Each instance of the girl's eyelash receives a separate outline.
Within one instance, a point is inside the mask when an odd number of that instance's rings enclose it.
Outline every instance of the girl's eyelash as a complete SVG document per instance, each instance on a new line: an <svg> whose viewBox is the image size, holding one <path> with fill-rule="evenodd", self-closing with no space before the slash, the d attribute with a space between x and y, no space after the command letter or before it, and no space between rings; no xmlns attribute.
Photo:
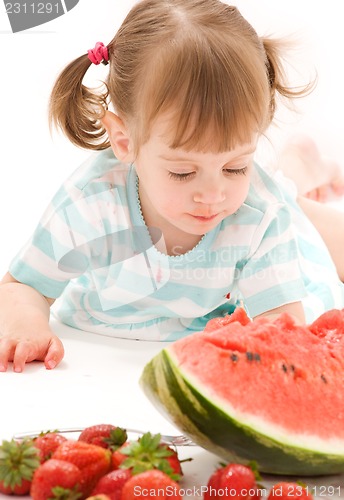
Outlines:
<svg viewBox="0 0 344 500"><path fill-rule="evenodd" d="M230 174L239 175L245 175L247 172L247 166L244 166L246 167L235 169L224 169L226 173Z"/></svg>
<svg viewBox="0 0 344 500"><path fill-rule="evenodd" d="M173 179L180 180L182 180L186 179L194 173L195 172L182 173L168 172L169 177Z"/></svg>
<svg viewBox="0 0 344 500"><path fill-rule="evenodd" d="M169 171L168 174L170 178L182 181L183 180L185 180L194 174L196 172L181 173L177 173ZM224 172L229 175L245 175L247 172L247 166L244 166L246 167L235 169L224 169Z"/></svg>

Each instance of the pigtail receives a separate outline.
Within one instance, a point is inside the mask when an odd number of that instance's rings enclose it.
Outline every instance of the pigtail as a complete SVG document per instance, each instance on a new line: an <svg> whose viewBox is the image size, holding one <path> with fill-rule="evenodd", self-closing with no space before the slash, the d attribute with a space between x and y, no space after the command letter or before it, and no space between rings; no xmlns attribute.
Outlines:
<svg viewBox="0 0 344 500"><path fill-rule="evenodd" d="M291 41L280 40L269 38L262 38L262 41L266 56L266 65L270 88L271 95L270 106L271 119L273 118L276 110L276 99L277 95L290 100L308 95L313 91L316 85L316 78L303 86L293 87L288 86L288 80L285 69L283 56L291 47Z"/></svg>
<svg viewBox="0 0 344 500"><path fill-rule="evenodd" d="M100 150L108 148L110 144L107 138L105 129L102 125L100 121L107 106L108 91L98 94L81 83L91 63L87 55L83 55L72 62L61 72L56 81L51 94L49 106L49 118L50 124L62 129L65 135L76 145L83 148L95 150Z"/></svg>

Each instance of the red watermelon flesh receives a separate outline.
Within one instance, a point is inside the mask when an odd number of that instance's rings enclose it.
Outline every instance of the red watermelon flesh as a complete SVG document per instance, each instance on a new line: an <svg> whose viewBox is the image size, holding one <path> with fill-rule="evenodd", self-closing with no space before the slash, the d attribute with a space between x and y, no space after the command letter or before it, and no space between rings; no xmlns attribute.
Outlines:
<svg viewBox="0 0 344 500"><path fill-rule="evenodd" d="M243 325L245 325L251 322L244 309L237 307L232 314L221 317L214 318L208 321L204 330L205 332L216 331L223 327L224 327L236 321Z"/></svg>
<svg viewBox="0 0 344 500"><path fill-rule="evenodd" d="M273 321L267 318L260 318L250 323L241 309L227 324L223 327L223 319L213 320L204 332L187 337L173 344L170 349L172 356L178 360L179 367L187 377L200 383L212 400L217 400L220 406L230 405L238 414L251 415L253 420L282 429L284 434L289 432L295 435L323 438L327 441L344 439L344 311L330 311L308 326L296 325L288 314L283 314ZM216 321L218 321L220 328L215 330Z"/></svg>

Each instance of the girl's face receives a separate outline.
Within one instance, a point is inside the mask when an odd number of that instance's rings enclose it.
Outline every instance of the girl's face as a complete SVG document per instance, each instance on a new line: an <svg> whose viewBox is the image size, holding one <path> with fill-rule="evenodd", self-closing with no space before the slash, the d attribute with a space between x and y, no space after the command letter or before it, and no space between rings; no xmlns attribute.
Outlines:
<svg viewBox="0 0 344 500"><path fill-rule="evenodd" d="M237 211L247 197L249 186L254 154L258 136L254 137L251 143L238 146L232 150L220 153L188 151L179 148L171 149L168 145L165 122L158 119L152 130L149 140L141 147L134 163L139 177L139 191L142 210L147 225L160 228L163 233L167 232L176 234L185 233L189 235L202 236L216 226L226 217Z"/></svg>

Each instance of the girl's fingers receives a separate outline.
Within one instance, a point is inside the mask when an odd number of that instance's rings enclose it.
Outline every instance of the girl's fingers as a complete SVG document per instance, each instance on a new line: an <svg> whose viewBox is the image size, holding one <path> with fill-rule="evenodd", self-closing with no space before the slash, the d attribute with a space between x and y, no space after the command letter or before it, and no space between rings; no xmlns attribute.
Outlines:
<svg viewBox="0 0 344 500"><path fill-rule="evenodd" d="M58 337L53 337L53 339L51 340L49 348L46 356L44 360L45 365L47 369L52 369L56 367L61 361L63 359L64 353L64 349L63 345L61 341Z"/></svg>
<svg viewBox="0 0 344 500"><path fill-rule="evenodd" d="M53 369L60 363L64 355L64 350L63 345L59 338L53 336L41 340L37 345L37 341L34 343L30 341L6 338L0 338L0 372L4 372L7 371L9 361L13 361L13 371L19 373L23 371L26 363L36 360L43 361L47 369Z"/></svg>
<svg viewBox="0 0 344 500"><path fill-rule="evenodd" d="M18 342L15 348L13 359L13 371L19 373L23 371L25 366L26 362L33 360L38 353L35 353L35 349L32 343L23 339L22 341Z"/></svg>
<svg viewBox="0 0 344 500"><path fill-rule="evenodd" d="M6 337L2 338L0 336L0 372L4 372L7 370L9 361L12 361L14 352L15 351L16 341L12 339Z"/></svg>

